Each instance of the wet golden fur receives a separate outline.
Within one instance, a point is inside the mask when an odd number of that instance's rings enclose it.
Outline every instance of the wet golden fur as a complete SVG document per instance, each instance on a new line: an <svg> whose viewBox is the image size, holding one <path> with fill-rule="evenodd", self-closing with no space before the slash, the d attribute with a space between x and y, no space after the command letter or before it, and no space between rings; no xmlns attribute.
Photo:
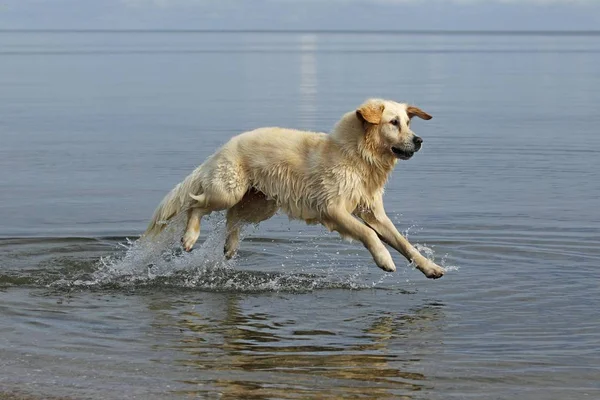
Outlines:
<svg viewBox="0 0 600 400"><path fill-rule="evenodd" d="M159 232L172 217L184 211L188 213L188 222L182 241L184 248L189 252L199 236L201 218L216 210L227 210L227 238L225 246L225 255L232 258L239 244L239 230L242 223L263 221L281 210L291 218L313 223L320 223L344 236L361 241L371 253L377 266L387 271L395 271L395 265L383 241L400 252L428 277L437 279L443 275L443 269L421 255L395 228L385 213L383 206L383 189L389 175L399 159L409 159L420 147L419 139L410 129L410 119L415 116L430 120L429 115L417 107L382 99L370 99L357 109L344 115L329 134L278 128L261 128L235 136L198 167L166 196L158 207L144 236L150 237Z"/></svg>

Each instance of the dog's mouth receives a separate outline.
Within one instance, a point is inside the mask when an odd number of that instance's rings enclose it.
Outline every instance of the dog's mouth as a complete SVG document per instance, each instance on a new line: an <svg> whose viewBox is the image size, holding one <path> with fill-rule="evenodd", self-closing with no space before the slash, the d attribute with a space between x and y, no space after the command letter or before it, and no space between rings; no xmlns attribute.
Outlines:
<svg viewBox="0 0 600 400"><path fill-rule="evenodd" d="M403 160L407 160L411 158L414 154L416 152L412 151L408 151L401 149L397 147L392 147L391 149L395 156L400 159Z"/></svg>

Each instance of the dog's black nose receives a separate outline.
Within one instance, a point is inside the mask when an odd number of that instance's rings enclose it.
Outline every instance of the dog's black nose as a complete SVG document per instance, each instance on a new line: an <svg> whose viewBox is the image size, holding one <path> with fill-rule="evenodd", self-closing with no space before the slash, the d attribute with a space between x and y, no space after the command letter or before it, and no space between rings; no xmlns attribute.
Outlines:
<svg viewBox="0 0 600 400"><path fill-rule="evenodd" d="M413 139L414 144L418 146L419 146L423 143L423 139L421 137L415 136Z"/></svg>

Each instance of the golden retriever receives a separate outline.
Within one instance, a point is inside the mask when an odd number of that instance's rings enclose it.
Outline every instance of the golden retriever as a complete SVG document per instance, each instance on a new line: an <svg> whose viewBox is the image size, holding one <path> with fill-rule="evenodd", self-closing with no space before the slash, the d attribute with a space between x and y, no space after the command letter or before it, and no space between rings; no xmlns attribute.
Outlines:
<svg viewBox="0 0 600 400"><path fill-rule="evenodd" d="M410 123L413 116L428 120L432 117L415 106L382 99L369 99L356 110L345 114L337 123L330 134L303 131L273 127L256 129L233 137L173 189L162 201L156 210L144 237L150 237L160 232L170 219L181 212L187 211L187 226L181 242L185 250L190 251L199 237L201 218L214 211L227 210L227 235L224 252L229 259L237 252L241 225L245 223L256 223L269 219L280 209L291 218L302 220L310 224L320 223L330 230L338 231L343 237L358 240L369 250L377 266L386 271L395 271L396 267L383 241L401 253L429 278L440 278L444 273L443 269L419 253L398 231L385 212L383 202L384 185L398 160L409 160L421 147L423 140L412 132Z"/></svg>

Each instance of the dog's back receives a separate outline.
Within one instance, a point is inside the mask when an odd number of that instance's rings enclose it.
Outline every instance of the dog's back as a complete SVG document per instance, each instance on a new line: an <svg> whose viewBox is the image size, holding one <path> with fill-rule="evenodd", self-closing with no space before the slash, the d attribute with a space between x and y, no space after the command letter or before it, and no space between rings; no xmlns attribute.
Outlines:
<svg viewBox="0 0 600 400"><path fill-rule="evenodd" d="M284 204L284 209L290 214L297 214L295 218L302 218L303 213L300 204L308 199L306 195L306 185L310 183L310 174L314 164L320 162L322 149L327 141L327 134L274 127L268 127L242 133L232 138L167 194L156 209L144 235L153 235L159 233L166 225L168 221L181 212L195 206L196 200L208 189L219 192L246 191L255 188L271 198L276 198Z"/></svg>

